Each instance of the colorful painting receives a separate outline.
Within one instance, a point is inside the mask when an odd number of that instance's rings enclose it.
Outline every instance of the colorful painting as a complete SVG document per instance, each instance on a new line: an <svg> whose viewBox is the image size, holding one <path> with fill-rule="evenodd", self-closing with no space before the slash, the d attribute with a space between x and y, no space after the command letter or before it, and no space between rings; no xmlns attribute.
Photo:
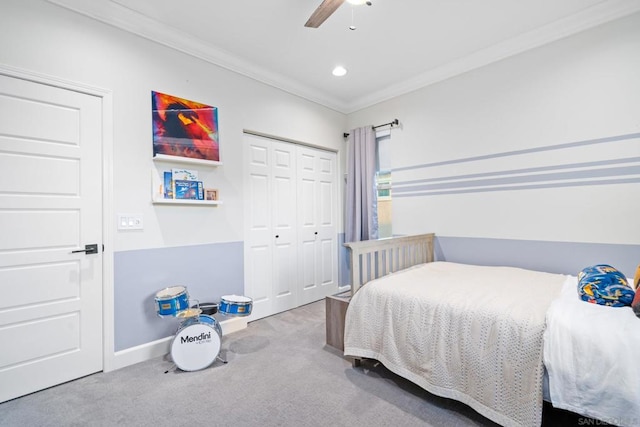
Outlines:
<svg viewBox="0 0 640 427"><path fill-rule="evenodd" d="M220 162L217 108L196 102L157 92L152 91L153 142L154 156L160 154Z"/></svg>

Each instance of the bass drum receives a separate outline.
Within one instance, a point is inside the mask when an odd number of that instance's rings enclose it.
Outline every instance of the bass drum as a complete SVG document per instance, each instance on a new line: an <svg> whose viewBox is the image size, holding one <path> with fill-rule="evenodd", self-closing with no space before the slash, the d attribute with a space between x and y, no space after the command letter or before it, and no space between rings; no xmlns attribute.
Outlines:
<svg viewBox="0 0 640 427"><path fill-rule="evenodd" d="M222 331L220 325L213 317L201 314L187 319L180 325L171 345L171 356L176 366L183 371L196 371L206 368L212 364L218 356L220 351L221 345Z"/></svg>

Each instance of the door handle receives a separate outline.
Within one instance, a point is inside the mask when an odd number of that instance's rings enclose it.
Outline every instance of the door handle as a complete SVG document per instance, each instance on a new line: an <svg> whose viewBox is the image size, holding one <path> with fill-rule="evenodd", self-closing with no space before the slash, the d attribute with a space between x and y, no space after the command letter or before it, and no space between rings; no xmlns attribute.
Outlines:
<svg viewBox="0 0 640 427"><path fill-rule="evenodd" d="M96 244L87 244L89 245L85 245L85 249L77 250L72 251L71 253L80 253L84 252L86 254L97 254L98 252L98 245Z"/></svg>

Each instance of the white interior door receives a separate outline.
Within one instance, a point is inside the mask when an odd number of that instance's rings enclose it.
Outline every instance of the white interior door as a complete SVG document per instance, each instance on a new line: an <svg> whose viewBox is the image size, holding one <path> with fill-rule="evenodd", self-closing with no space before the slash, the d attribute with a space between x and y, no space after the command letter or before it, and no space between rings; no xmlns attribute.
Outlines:
<svg viewBox="0 0 640 427"><path fill-rule="evenodd" d="M337 278L337 233L336 218L337 212L336 179L336 153L300 146L298 150L298 219L299 235L298 262L299 270L298 275L301 292L300 303L304 304L316 301L336 292L338 287Z"/></svg>
<svg viewBox="0 0 640 427"><path fill-rule="evenodd" d="M0 172L3 177L0 181L0 266L0 402L102 370L102 183L101 98L16 78L0 75ZM85 248L86 244L97 244L98 254L71 253Z"/></svg>

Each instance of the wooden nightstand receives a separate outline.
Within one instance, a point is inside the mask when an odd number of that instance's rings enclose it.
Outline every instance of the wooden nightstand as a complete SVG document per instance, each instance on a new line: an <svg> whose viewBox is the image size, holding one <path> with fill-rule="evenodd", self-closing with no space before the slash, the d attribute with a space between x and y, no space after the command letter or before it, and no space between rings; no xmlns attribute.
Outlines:
<svg viewBox="0 0 640 427"><path fill-rule="evenodd" d="M326 317L326 344L340 350L344 350L344 336L345 318L348 305L351 298L351 292L349 291L338 294L325 297Z"/></svg>

